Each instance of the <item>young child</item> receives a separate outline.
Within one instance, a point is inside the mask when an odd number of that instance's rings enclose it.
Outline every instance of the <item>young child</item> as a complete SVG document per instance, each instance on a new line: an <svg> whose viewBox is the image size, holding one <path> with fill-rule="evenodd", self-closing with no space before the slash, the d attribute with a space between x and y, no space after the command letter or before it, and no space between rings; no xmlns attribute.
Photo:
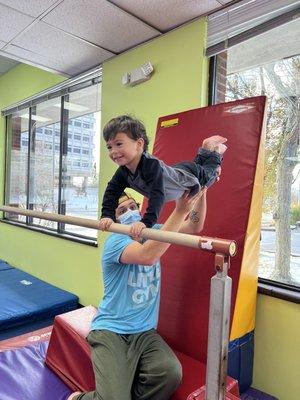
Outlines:
<svg viewBox="0 0 300 400"><path fill-rule="evenodd" d="M218 135L213 136L204 140L193 162L182 162L172 166L168 166L162 161L151 155L147 151L149 142L144 125L139 121L127 115L123 115L112 119L104 127L103 134L109 152L109 156L119 167L109 183L107 187L103 198L101 218L99 224L100 230L107 230L115 218L115 210L122 192L128 187L132 188L148 198L148 206L142 220L132 225L131 235L138 238L143 228L153 226L156 222L162 207L165 202L178 199L187 189L192 197L203 187L210 187L218 177L223 154L227 147L223 144L228 140Z"/></svg>

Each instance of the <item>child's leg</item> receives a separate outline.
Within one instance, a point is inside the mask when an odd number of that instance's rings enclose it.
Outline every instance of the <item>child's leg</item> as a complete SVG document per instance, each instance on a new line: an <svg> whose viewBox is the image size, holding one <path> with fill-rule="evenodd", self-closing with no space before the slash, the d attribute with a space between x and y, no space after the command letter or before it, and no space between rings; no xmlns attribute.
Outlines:
<svg viewBox="0 0 300 400"><path fill-rule="evenodd" d="M219 168L221 164L222 160L222 155L215 151L205 150L207 149L200 148L200 149L194 160L198 168L198 177L200 185L203 186L210 187L216 180L219 174Z"/></svg>
<svg viewBox="0 0 300 400"><path fill-rule="evenodd" d="M183 161L176 164L172 165L172 168L179 170L187 172L189 176L192 175L197 179L191 179L188 183L189 178L185 178L184 181L183 186L185 189L190 191L190 196L193 196L197 194L201 188L198 182L198 167L195 162L189 161ZM180 180L179 178L178 183Z"/></svg>
<svg viewBox="0 0 300 400"><path fill-rule="evenodd" d="M211 156L211 152L216 152L222 155L224 154L227 149L227 147L224 143L228 140L218 135L215 135L205 139L202 144L201 148L199 148L198 153L196 156L194 161L198 163L199 165L203 165L203 164L207 157Z"/></svg>
<svg viewBox="0 0 300 400"><path fill-rule="evenodd" d="M211 150L208 150L201 147L202 148L199 148L198 152L193 161L199 165L204 165L206 161L212 157L212 156L216 156L220 158L220 161L222 161L223 157L219 152Z"/></svg>
<svg viewBox="0 0 300 400"><path fill-rule="evenodd" d="M202 166L206 159L211 155L211 151L201 148L199 148L198 152L194 159L194 162L199 165Z"/></svg>

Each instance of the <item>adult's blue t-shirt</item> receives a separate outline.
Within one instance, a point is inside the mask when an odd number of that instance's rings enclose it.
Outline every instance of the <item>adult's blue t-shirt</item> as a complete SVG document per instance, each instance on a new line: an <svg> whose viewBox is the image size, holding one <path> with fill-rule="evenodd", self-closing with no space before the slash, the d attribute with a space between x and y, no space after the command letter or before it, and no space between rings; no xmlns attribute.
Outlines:
<svg viewBox="0 0 300 400"><path fill-rule="evenodd" d="M157 327L160 296L160 265L159 261L152 266L146 266L134 264L124 264L120 262L121 255L126 247L134 241L129 236L120 234L111 234L105 242L102 260L102 266L104 286L104 297L98 309L98 313L92 322L91 330L109 330L121 334L131 334L143 332ZM155 225L153 228L159 229L161 225Z"/></svg>

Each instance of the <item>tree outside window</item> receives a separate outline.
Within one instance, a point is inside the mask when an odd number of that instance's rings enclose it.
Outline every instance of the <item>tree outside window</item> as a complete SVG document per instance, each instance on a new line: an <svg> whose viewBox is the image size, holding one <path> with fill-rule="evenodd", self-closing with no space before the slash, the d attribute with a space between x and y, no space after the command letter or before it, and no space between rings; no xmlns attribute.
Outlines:
<svg viewBox="0 0 300 400"><path fill-rule="evenodd" d="M225 78L226 84L225 100L228 101L262 95L266 95L268 99L265 156L264 193L261 249L259 271L259 276L290 285L300 286L300 148L299 144L300 128L300 56L296 55L287 56L289 41L285 42L285 54L280 54L280 46L276 47L275 37L281 42L285 38L278 39L278 29L274 29L258 41L256 37L227 51L227 61L223 54L220 59L224 65L224 58L227 62ZM290 29L300 29L295 23ZM220 74L218 81L223 80ZM292 43L293 52L295 43Z"/></svg>

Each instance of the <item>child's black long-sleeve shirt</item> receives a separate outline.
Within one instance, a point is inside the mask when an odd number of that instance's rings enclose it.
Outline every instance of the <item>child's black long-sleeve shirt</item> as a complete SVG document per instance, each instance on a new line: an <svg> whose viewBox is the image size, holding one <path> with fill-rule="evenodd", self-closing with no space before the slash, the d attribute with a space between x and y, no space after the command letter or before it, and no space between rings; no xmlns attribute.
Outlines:
<svg viewBox="0 0 300 400"><path fill-rule="evenodd" d="M178 198L187 190L191 190L191 195L197 192L205 184L215 177L217 168L221 163L221 155L201 148L196 158L201 157L201 166L196 162L184 162L177 164L172 167L167 165L162 161L146 152L142 154L141 159L134 174L125 166L120 166L108 184L103 198L101 219L107 217L115 221L115 211L118 205L118 201L123 191L128 187L132 188L148 198L148 207L141 221L148 227L152 227L157 221L159 214L164 203Z"/></svg>

